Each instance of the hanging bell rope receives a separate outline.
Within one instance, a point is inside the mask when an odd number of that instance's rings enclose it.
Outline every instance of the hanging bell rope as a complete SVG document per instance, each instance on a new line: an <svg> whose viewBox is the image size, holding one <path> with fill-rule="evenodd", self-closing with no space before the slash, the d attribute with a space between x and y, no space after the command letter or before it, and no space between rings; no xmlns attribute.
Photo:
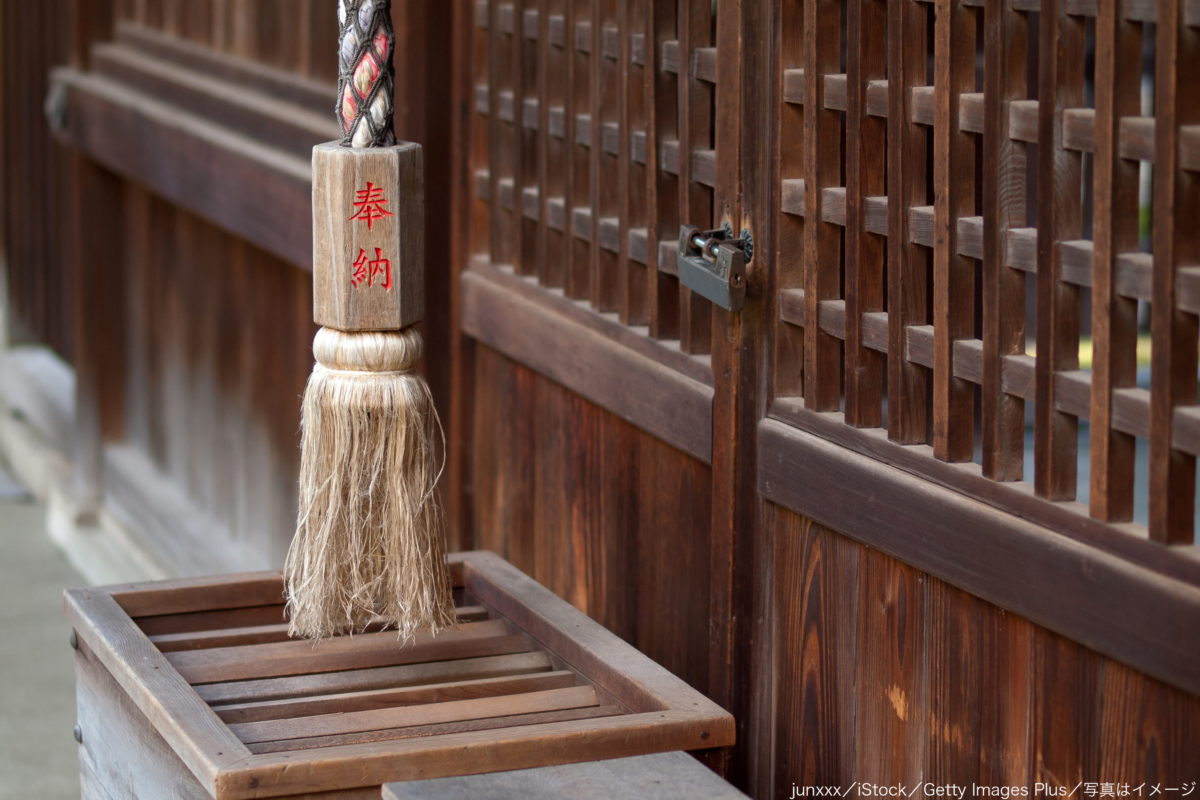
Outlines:
<svg viewBox="0 0 1200 800"><path fill-rule="evenodd" d="M342 144L358 148L391 146L396 143L393 129L394 37L390 13L390 0L338 0L338 17L340 29L338 102L335 111L343 132Z"/></svg>
<svg viewBox="0 0 1200 800"><path fill-rule="evenodd" d="M414 326L423 315L423 168L420 145L395 142L392 119L393 47L389 0L341 0L337 6L340 26L338 116L344 140L316 146L313 155L314 273L314 319L321 327L314 341L315 366L302 401L302 441L298 523L284 569L291 635L312 638L363 631L368 625L387 625L407 637L420 630L436 631L454 623L441 510L434 490L439 474L434 437L440 430L428 385L415 369L422 352L422 338Z"/></svg>

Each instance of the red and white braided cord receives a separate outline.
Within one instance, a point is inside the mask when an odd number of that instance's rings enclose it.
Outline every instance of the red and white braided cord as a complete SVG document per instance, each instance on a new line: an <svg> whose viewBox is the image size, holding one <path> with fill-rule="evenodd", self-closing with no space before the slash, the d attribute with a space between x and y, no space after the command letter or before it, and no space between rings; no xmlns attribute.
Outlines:
<svg viewBox="0 0 1200 800"><path fill-rule="evenodd" d="M393 60L394 38L391 22L391 0L338 0L338 16L340 28L339 51L339 97L336 112L344 135L343 144L354 147L385 147L395 143L393 128Z"/></svg>

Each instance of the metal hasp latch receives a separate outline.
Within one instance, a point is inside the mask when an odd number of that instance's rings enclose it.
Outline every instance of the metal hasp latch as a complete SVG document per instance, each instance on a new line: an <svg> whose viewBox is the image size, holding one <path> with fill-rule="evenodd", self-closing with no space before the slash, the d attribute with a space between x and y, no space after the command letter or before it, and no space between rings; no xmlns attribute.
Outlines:
<svg viewBox="0 0 1200 800"><path fill-rule="evenodd" d="M722 229L702 230L694 226L682 226L680 236L677 261L678 276L684 285L724 309L738 312L744 304L746 287L745 267L752 257L752 239L748 231L743 231L740 238L734 239L731 227L727 223Z"/></svg>

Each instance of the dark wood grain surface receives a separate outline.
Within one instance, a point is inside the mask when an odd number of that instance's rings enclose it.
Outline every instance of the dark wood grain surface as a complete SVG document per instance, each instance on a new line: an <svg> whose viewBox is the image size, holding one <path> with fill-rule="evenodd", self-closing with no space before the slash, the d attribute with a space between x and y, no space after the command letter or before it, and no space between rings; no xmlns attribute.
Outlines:
<svg viewBox="0 0 1200 800"><path fill-rule="evenodd" d="M1127 781L1120 775L1138 775L1137 781L1186 786L1200 767L1195 743L1200 697L1168 686L1023 620L796 514L769 504L765 525L777 542L775 569L778 705L776 717L777 762L773 796L788 796L792 785L849 785L855 780L891 785L943 784L1029 785L1039 781L1071 789L1083 781ZM837 624L837 608L856 601L860 628L848 630ZM859 581L830 582L844 564L859 563ZM853 691L853 713L837 712L837 697L841 691ZM857 750L856 760L847 764L840 755L848 746ZM840 640L849 635L858 647L846 647Z"/></svg>
<svg viewBox="0 0 1200 800"><path fill-rule="evenodd" d="M729 0L482 0L397 4L400 133L427 148L427 370L450 434L447 503L455 545L492 547L735 713L740 743L730 757L704 757L757 797L788 796L793 784L942 781L1187 780L1198 771L1195 626L1200 567L1193 528L1200 426L1195 390L1200 253L1196 228L1200 127L1192 75L1200 49L1196 0ZM27 138L0 125L6 277L14 335L49 343L76 366L83 486L146 530L173 569L213 571L279 563L293 523L298 395L311 365L307 153L331 107L335 27L327 0L50 0L0 12L4 108L31 125ZM726 315L679 286L674 254L680 224L753 232L746 310ZM67 62L66 159L43 120L48 68ZM502 654L465 659L461 681L552 669ZM309 691L297 675L208 684L212 696ZM380 681L420 679L422 664L369 667L337 690L377 692ZM158 614L159 635L187 642L206 612ZM279 606L267 601L239 612L246 628L271 625ZM96 204L105 207L65 228L44 222ZM439 732L486 737L462 721L430 723ZM353 733L308 737L335 750Z"/></svg>

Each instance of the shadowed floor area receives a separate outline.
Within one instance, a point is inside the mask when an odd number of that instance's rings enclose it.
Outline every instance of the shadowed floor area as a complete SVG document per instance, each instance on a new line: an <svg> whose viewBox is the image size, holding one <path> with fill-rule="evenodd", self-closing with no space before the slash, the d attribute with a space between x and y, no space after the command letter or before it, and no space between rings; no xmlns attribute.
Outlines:
<svg viewBox="0 0 1200 800"><path fill-rule="evenodd" d="M79 797L78 766L72 731L75 721L74 682L71 651L68 645L69 631L61 611L61 589L84 583L45 534L45 510L14 484L0 465L0 614L0 799L35 798L46 800Z"/></svg>

